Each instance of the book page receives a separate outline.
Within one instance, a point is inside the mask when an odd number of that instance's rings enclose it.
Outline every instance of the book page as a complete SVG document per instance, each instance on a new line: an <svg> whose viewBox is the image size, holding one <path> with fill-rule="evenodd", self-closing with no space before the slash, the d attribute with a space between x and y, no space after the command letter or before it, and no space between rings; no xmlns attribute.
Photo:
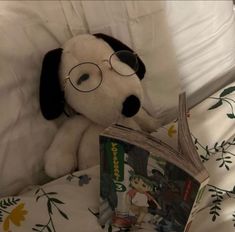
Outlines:
<svg viewBox="0 0 235 232"><path fill-rule="evenodd" d="M194 143L193 143L187 120L187 114L186 97L186 93L181 93L179 99L179 108L178 129L178 139L180 152L183 154L188 161L189 164L192 164L197 171L198 178L202 181L208 178L208 174L205 169L196 150Z"/></svg>
<svg viewBox="0 0 235 232"><path fill-rule="evenodd" d="M180 168L189 173L190 175L194 176L198 173L197 172L195 168L192 164L193 163L189 163L185 156L181 153L177 151L162 141L157 138L152 136L148 133L147 133L140 131L136 131L130 128L125 127L118 125L113 125L113 126L106 129L103 134L118 139L122 140L126 142L140 147L144 149L149 151L150 153L154 153L165 159L167 161L173 163L179 167Z"/></svg>

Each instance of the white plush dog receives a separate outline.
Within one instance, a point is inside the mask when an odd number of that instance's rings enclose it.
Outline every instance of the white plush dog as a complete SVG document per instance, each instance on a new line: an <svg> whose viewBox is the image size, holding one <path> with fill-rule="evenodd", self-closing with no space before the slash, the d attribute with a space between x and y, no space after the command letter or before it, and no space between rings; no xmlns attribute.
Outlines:
<svg viewBox="0 0 235 232"><path fill-rule="evenodd" d="M69 116L56 135L51 145L45 155L45 171L51 177L55 178L66 174L77 169L82 169L90 167L99 163L99 134L107 127L114 123L119 123L139 129L150 131L155 130L160 124L159 122L148 115L141 107L143 99L143 92L140 80L145 76L145 66L138 56L131 49L121 42L109 36L102 34L98 34L92 35L88 34L75 37L65 43L63 47L51 51L47 53L44 59L42 68L40 88L40 99L41 111L46 119L51 120L60 116L65 111Z"/></svg>

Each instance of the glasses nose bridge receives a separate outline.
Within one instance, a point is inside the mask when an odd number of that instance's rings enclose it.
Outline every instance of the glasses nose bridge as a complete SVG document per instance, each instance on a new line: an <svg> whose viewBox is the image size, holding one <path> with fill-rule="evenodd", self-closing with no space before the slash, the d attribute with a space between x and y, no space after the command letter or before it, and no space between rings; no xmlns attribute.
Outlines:
<svg viewBox="0 0 235 232"><path fill-rule="evenodd" d="M108 64L108 68L111 69L112 69L112 67L110 63L110 60L106 59L101 60L101 63L98 65L101 66L100 68L104 66L104 64L108 63L106 64Z"/></svg>

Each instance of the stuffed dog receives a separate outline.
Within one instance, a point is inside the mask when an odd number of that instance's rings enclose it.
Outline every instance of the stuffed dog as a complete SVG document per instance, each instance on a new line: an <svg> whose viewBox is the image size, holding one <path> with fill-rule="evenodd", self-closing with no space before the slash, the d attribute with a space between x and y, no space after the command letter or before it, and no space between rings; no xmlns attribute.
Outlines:
<svg viewBox="0 0 235 232"><path fill-rule="evenodd" d="M55 119L65 112L68 117L58 131L52 143L46 152L44 160L46 173L51 177L56 178L71 172L77 169L84 169L90 167L99 163L99 134L107 127L114 123L118 123L127 126L148 131L153 131L157 129L161 123L146 113L142 108L143 96L143 90L141 86L141 81L144 77L145 73L145 65L136 53L127 46L118 40L105 34L87 34L74 37L65 43L63 47L48 52L45 56L43 62L40 83L40 101L41 111L44 117L49 120Z"/></svg>

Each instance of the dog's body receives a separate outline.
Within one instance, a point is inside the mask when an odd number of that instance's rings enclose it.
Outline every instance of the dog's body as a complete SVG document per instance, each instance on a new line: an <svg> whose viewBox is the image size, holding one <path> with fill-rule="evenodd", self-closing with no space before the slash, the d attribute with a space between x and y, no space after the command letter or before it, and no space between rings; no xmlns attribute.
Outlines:
<svg viewBox="0 0 235 232"><path fill-rule="evenodd" d="M48 150L45 155L45 169L47 174L51 177L55 178L63 175L69 173L77 168L82 169L88 168L95 165L99 164L99 136L103 131L106 128L93 122L81 115L77 115L66 121L60 129L55 138L53 142ZM125 125L138 130L153 131L161 125L159 121L149 116L144 111L139 113L135 118L123 120L118 123L124 125Z"/></svg>
<svg viewBox="0 0 235 232"><path fill-rule="evenodd" d="M44 61L41 79L41 107L43 115L48 119L53 119L59 116L63 112L65 103L75 113L62 125L45 155L45 169L47 174L52 177L58 177L70 172L77 168L82 169L90 167L99 163L99 134L107 127L114 123L118 123L138 129L143 129L149 131L155 130L160 124L158 120L152 118L141 108L143 99L143 92L140 80L144 77L145 71L145 67L141 60L137 56L139 66L137 71L132 75L124 76L115 71L109 62L109 58L115 51L124 50L131 50L125 45L111 37L100 34L94 35L81 35L72 39L65 44L63 48L49 53ZM77 87L82 88L88 86L98 86L93 90L88 92L78 91L68 77L71 69L78 66L82 64L84 68L88 62L89 64L87 69L78 75ZM120 59L115 57L115 64L127 73L131 71L130 67ZM96 84L97 78L102 78L102 82ZM49 63L55 60L58 60L52 65ZM51 69L49 75L47 69ZM94 72L93 67L97 67ZM95 72L97 68L100 72ZM54 86L58 88L53 90Z"/></svg>

